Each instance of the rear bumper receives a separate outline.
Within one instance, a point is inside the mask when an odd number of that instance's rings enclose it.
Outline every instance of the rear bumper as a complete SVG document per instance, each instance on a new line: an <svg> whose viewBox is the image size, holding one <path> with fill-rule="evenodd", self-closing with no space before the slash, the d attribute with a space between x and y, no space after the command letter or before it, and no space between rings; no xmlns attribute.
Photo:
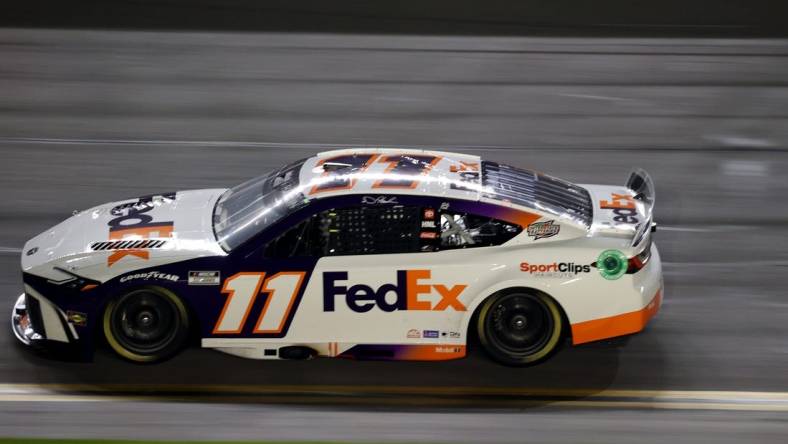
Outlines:
<svg viewBox="0 0 788 444"><path fill-rule="evenodd" d="M605 339L636 333L642 331L650 320L656 315L662 305L663 291L661 287L645 307L639 310L605 318L572 324L571 328L573 341L574 345Z"/></svg>
<svg viewBox="0 0 788 444"><path fill-rule="evenodd" d="M572 342L575 345L641 332L660 309L664 298L664 285L660 257L656 246L652 246L652 256L647 265L633 276L629 285L633 286L621 294L615 294L614 299L625 299L630 310L621 310L621 313L571 324Z"/></svg>

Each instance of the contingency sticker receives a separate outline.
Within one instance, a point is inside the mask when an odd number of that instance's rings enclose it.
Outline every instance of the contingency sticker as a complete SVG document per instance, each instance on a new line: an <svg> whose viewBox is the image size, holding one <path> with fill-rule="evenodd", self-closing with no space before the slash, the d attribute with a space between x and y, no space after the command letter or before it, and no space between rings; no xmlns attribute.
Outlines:
<svg viewBox="0 0 788 444"><path fill-rule="evenodd" d="M220 285L220 271L189 271L188 276L188 285Z"/></svg>

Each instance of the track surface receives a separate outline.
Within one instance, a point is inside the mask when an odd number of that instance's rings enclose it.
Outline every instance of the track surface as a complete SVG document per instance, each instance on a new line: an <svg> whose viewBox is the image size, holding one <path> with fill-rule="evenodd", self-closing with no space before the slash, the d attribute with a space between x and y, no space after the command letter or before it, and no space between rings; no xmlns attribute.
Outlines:
<svg viewBox="0 0 788 444"><path fill-rule="evenodd" d="M784 285L788 262L788 153L788 45L782 40L698 40L412 37L311 35L42 31L0 29L0 140L0 306L8 309L21 290L17 251L24 241L76 211L99 203L163 190L228 186L314 152L339 146L419 146L473 152L495 160L532 167L581 183L623 183L631 166L646 167L657 184L657 239L666 267L666 302L660 315L645 332L630 339L566 349L546 364L526 370L496 366L477 351L465 360L442 363L394 363L318 360L311 362L255 362L195 349L161 365L140 367L122 362L102 351L93 363L56 362L15 348L9 330L0 328L0 383L111 384L357 385L447 387L503 387L580 390L579 400L617 389L788 392L788 306ZM775 440L788 434L784 413L703 411L695 412L562 409L546 404L525 410L455 409L419 412L213 404L1 403L0 435L202 438L421 439L432 441L516 441L527 435L537 441L665 440L664 427L685 431L675 437L721 441ZM195 423L194 417L215 418L209 427ZM138 432L137 425L155 420L157 425ZM257 421L248 428L240 418Z"/></svg>

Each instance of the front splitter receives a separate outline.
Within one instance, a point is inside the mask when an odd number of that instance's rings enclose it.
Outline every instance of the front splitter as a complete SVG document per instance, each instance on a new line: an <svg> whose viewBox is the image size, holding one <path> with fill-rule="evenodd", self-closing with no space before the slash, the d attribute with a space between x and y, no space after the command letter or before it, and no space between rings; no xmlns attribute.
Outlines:
<svg viewBox="0 0 788 444"><path fill-rule="evenodd" d="M34 341L44 340L43 336L35 331L31 322L28 310L26 304L26 295L21 293L14 305L11 317L11 324L12 330L17 339L25 345L32 345Z"/></svg>

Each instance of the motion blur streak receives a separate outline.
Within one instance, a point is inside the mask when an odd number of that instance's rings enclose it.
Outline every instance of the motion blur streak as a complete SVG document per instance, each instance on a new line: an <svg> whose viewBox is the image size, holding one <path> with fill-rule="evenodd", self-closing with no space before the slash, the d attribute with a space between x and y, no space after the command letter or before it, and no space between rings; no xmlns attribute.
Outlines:
<svg viewBox="0 0 788 444"><path fill-rule="evenodd" d="M451 406L525 407L546 404L563 407L677 409L702 410L779 411L788 411L788 393L771 392L703 391L688 391L608 390L591 395L581 390L566 390L524 389L513 387L415 387L379 386L375 387L355 386L279 386L163 385L105 385L100 388L86 385L73 385L0 384L0 402L92 402L181 400L211 402L270 402L288 404L368 405L405 406L414 405L442 407Z"/></svg>
<svg viewBox="0 0 788 444"><path fill-rule="evenodd" d="M80 209L121 198L176 189L226 187L317 151L340 146L419 146L460 150L543 171L581 183L623 183L631 166L647 168L657 184L656 222L680 230L658 230L655 238L666 263L665 306L646 331L632 338L567 349L543 365L526 369L505 368L487 360L473 343L467 360L439 363L391 363L336 360L255 362L195 349L159 366L133 366L102 351L91 364L51 360L19 350L7 328L0 329L0 383L91 386L88 397L115 396L114 385L186 386L263 386L277 389L259 403L130 401L127 393L111 402L0 401L0 436L256 439L282 439L457 442L571 441L716 442L782 441L788 432L783 411L723 411L719 406L771 408L785 404L762 393L788 393L784 276L788 255L788 179L788 44L778 39L581 38L372 36L328 34L84 31L1 29L0 38L0 188L4 202L0 214L0 305L9 308L21 289L17 251L25 240ZM386 400L336 409L358 387L420 387L424 393L478 388L536 394L535 403L488 404L478 393L446 408L409 394L398 406ZM331 386L330 395L292 394L318 406L265 405L311 386ZM570 400L542 395L568 389ZM193 394L210 398L209 389ZM713 400L708 392L727 393ZM701 410L676 411L690 405Z"/></svg>

